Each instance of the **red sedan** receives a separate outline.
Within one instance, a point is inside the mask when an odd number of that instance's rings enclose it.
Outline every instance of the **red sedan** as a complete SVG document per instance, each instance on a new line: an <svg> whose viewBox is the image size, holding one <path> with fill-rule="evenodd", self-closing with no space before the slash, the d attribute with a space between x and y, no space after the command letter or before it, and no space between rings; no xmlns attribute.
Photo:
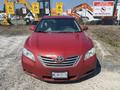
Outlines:
<svg viewBox="0 0 120 90"><path fill-rule="evenodd" d="M22 62L23 70L29 74L30 75L41 80L46 81L53 82L57 82L72 81L80 79L82 77L87 75L91 73L95 70L96 66L96 59L95 48L94 48L92 40L87 36L85 35L84 31L88 29L86 27L82 28L79 25L73 17L65 16L44 16L40 21L37 26L32 26L31 29L34 30L34 31L30 37L26 40L23 50L22 55Z"/></svg>

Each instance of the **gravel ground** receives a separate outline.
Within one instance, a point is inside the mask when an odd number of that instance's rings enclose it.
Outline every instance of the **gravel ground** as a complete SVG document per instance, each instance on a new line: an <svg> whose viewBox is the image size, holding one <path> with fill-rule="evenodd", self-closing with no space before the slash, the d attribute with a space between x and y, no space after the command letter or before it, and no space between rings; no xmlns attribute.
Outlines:
<svg viewBox="0 0 120 90"><path fill-rule="evenodd" d="M101 70L99 73L92 77L87 79L88 78L85 78L82 80L76 82L70 83L47 83L34 78L24 73L21 66L21 62L20 58L22 49L22 47L26 38L27 38L30 33L29 30L27 34L21 33L21 35L17 35L10 33L6 33L8 32L3 30L5 29L11 31L11 29L18 29L18 27L9 27L9 30L5 27L0 27L0 90L120 90L120 63L119 56L114 56L115 54L114 48L115 47L112 47L100 40L91 34L91 31L88 31L87 34L90 35L93 40L95 44L96 49L99 62L100 62ZM21 31L24 32L24 29L28 29L28 27L26 27L22 26L21 29L19 25L19 30L23 30ZM113 52L114 52L114 53L110 53ZM27 32L26 30L25 32Z"/></svg>

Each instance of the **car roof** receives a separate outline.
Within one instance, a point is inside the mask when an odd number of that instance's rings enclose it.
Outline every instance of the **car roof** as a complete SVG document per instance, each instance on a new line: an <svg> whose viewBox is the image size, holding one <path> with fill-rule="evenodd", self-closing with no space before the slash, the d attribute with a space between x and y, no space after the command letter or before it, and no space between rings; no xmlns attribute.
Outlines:
<svg viewBox="0 0 120 90"><path fill-rule="evenodd" d="M58 19L74 19L74 17L70 16L45 16L41 18L44 19L53 19L51 18Z"/></svg>

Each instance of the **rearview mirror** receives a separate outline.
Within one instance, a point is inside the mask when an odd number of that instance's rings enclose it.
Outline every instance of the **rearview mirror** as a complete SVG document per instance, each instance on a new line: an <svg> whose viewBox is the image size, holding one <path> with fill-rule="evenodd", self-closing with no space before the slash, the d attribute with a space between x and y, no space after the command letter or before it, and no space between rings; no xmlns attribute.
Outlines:
<svg viewBox="0 0 120 90"><path fill-rule="evenodd" d="M30 28L31 31L35 31L36 27L36 25L31 25Z"/></svg>
<svg viewBox="0 0 120 90"><path fill-rule="evenodd" d="M88 28L85 24L83 27L82 25L82 30L84 31L88 30Z"/></svg>

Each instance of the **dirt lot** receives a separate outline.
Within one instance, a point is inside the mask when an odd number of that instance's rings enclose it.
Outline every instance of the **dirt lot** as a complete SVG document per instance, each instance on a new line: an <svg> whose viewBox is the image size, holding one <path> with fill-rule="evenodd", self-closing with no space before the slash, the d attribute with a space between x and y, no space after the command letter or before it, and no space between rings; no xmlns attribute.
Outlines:
<svg viewBox="0 0 120 90"><path fill-rule="evenodd" d="M89 29L91 30L86 31L86 34L90 36L93 40L95 44L97 56L100 63L100 65L98 68L98 73L97 73L92 76L88 78L85 78L77 82L71 83L64 83L60 84L56 83L47 83L36 79L32 77L25 74L22 70L20 58L22 49L22 47L26 38L28 37L31 32L27 29L29 29L28 26L18 26L4 27L0 26L0 90L120 90L120 55L120 42L120 27L118 26L89 26Z"/></svg>

